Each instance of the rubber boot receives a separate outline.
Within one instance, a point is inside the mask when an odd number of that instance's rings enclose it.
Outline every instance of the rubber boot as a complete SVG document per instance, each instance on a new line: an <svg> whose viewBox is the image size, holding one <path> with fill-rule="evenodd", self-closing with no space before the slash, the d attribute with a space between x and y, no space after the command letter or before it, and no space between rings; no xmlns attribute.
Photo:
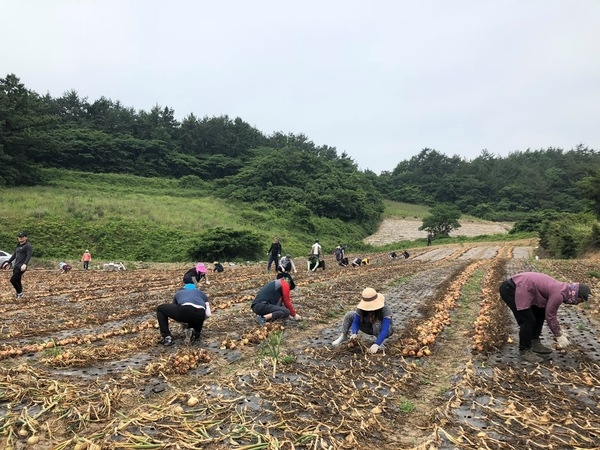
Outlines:
<svg viewBox="0 0 600 450"><path fill-rule="evenodd" d="M534 353L531 349L526 349L528 350L520 351L520 357L521 361L533 363L539 363L543 361L543 358Z"/></svg>
<svg viewBox="0 0 600 450"><path fill-rule="evenodd" d="M552 353L552 349L543 345L540 340L541 339L533 339L532 341L531 350L536 353L541 354L548 354Z"/></svg>

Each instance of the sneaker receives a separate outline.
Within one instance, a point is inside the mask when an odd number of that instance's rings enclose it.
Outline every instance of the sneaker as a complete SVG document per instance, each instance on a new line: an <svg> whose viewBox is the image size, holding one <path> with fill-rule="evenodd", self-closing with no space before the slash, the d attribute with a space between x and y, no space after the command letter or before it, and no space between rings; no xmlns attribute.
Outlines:
<svg viewBox="0 0 600 450"><path fill-rule="evenodd" d="M17 293L16 296L17 299L23 298L23 293Z"/></svg>
<svg viewBox="0 0 600 450"><path fill-rule="evenodd" d="M346 334L341 334L336 340L332 342L332 345L337 346L347 341L348 339Z"/></svg>
<svg viewBox="0 0 600 450"><path fill-rule="evenodd" d="M544 359L536 354L530 349L526 349L528 350L520 351L520 357L521 361L535 363L539 363L543 361Z"/></svg>
<svg viewBox="0 0 600 450"><path fill-rule="evenodd" d="M532 351L539 354L548 354L552 353L552 349L543 345L540 340L541 339L534 339L532 340L531 351Z"/></svg>
<svg viewBox="0 0 600 450"><path fill-rule="evenodd" d="M191 333L189 343L190 341L190 345L194 344L200 337L200 333L194 330L193 329L193 333Z"/></svg>
<svg viewBox="0 0 600 450"><path fill-rule="evenodd" d="M159 343L165 346L169 346L173 344L173 340L171 336L164 336Z"/></svg>
<svg viewBox="0 0 600 450"><path fill-rule="evenodd" d="M260 315L256 315L256 321L259 325L264 326L265 326L267 321L266 320L264 317Z"/></svg>

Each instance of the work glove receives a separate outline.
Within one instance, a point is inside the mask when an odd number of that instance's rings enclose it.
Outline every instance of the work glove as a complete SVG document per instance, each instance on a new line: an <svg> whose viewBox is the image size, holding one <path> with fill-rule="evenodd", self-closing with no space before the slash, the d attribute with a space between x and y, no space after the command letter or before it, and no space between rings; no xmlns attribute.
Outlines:
<svg viewBox="0 0 600 450"><path fill-rule="evenodd" d="M22 264L20 269L23 273L25 270L26 272L27 266L26 264Z"/></svg>
<svg viewBox="0 0 600 450"><path fill-rule="evenodd" d="M349 337L349 339L350 341L355 340L359 337L358 336L357 334L351 334Z"/></svg>
<svg viewBox="0 0 600 450"><path fill-rule="evenodd" d="M205 317L207 318L211 316L212 315L211 306L210 308L210 303L206 302L205 305Z"/></svg>
<svg viewBox="0 0 600 450"><path fill-rule="evenodd" d="M564 349L570 345L570 342L565 333L563 333L555 340L557 340L558 348Z"/></svg>
<svg viewBox="0 0 600 450"><path fill-rule="evenodd" d="M281 256L281 254L276 255L278 256L279 259Z"/></svg>
<svg viewBox="0 0 600 450"><path fill-rule="evenodd" d="M298 314L297 314L291 318L295 319L294 320L298 321L302 320L302 317Z"/></svg>
<svg viewBox="0 0 600 450"><path fill-rule="evenodd" d="M368 348L369 353L373 354L377 352L379 349L379 345L375 343L374 344L373 343L369 349Z"/></svg>

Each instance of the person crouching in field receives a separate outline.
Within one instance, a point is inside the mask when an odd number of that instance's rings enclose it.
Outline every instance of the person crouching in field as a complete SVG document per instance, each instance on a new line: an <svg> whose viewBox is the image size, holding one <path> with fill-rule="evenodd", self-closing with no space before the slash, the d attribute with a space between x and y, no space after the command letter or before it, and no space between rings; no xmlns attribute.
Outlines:
<svg viewBox="0 0 600 450"><path fill-rule="evenodd" d="M385 305L385 297L372 288L365 288L362 292L362 298L354 311L349 312L344 316L341 335L331 344L337 346L349 340L354 340L358 338L358 332L361 331L366 334L376 337L376 341L372 344L368 350L371 353L376 353L382 345L385 339L393 334L392 317L392 312L389 306Z"/></svg>
<svg viewBox="0 0 600 450"><path fill-rule="evenodd" d="M214 261L213 264L214 265L213 272L218 272L220 273L224 271L224 268L222 264L218 261Z"/></svg>
<svg viewBox="0 0 600 450"><path fill-rule="evenodd" d="M188 342L192 344L199 339L205 319L211 315L210 303L207 295L202 291L196 288L195 283L188 283L181 289L176 292L173 298L173 302L159 305L156 310L157 318L162 339L159 343L166 346L173 345L173 339L170 332L168 320L169 318L186 325L189 329L193 330Z"/></svg>
<svg viewBox="0 0 600 450"><path fill-rule="evenodd" d="M319 268L320 268L325 271L325 261L314 256L314 255L310 255L308 259L307 266L308 271L315 271Z"/></svg>
<svg viewBox="0 0 600 450"><path fill-rule="evenodd" d="M552 354L552 349L543 345L540 338L545 321L556 339L557 346L562 349L567 348L570 344L568 337L562 329L558 319L558 309L562 304L575 305L588 301L591 294L590 287L583 283L571 283L563 282L543 273L535 272L521 272L502 282L499 288L499 295L510 309L519 327L519 353L522 361L534 363L542 362L543 358L539 354Z"/></svg>
<svg viewBox="0 0 600 450"><path fill-rule="evenodd" d="M204 280L207 285L210 284L207 277L207 269L203 262L198 262L195 267L191 268L184 274L183 279L183 284L193 284L197 287L199 285L201 280Z"/></svg>
<svg viewBox="0 0 600 450"><path fill-rule="evenodd" d="M291 300L290 291L295 288L295 284L290 274L286 272L277 273L277 278L261 288L257 294L251 305L251 309L256 315L256 320L259 324L264 326L267 322L290 317L297 321L302 320L300 316L295 310Z"/></svg>
<svg viewBox="0 0 600 450"><path fill-rule="evenodd" d="M358 257L354 259L351 264L353 267L364 266L371 264L369 258L362 258Z"/></svg>
<svg viewBox="0 0 600 450"><path fill-rule="evenodd" d="M60 262L59 264L59 268L61 273L65 273L69 272L72 268L73 267L69 264L64 262Z"/></svg>
<svg viewBox="0 0 600 450"><path fill-rule="evenodd" d="M297 274L297 270L294 261L292 260L290 255L286 255L280 259L277 269L278 272L286 272L291 273L292 271Z"/></svg>

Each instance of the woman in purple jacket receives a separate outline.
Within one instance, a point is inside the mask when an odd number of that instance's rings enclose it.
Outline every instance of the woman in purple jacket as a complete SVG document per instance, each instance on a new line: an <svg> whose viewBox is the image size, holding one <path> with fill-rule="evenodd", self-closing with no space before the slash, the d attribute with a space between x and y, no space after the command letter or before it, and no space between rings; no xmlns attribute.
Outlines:
<svg viewBox="0 0 600 450"><path fill-rule="evenodd" d="M587 300L591 294L590 289L586 284L561 282L545 274L536 272L523 272L515 275L501 284L499 288L500 296L511 310L519 326L519 349L522 360L533 362L540 362L544 359L536 354L548 354L553 351L541 343L540 338L543 325L545 320L556 339L559 348L565 348L571 345L566 335L561 329L557 316L558 307L563 304L576 305Z"/></svg>

